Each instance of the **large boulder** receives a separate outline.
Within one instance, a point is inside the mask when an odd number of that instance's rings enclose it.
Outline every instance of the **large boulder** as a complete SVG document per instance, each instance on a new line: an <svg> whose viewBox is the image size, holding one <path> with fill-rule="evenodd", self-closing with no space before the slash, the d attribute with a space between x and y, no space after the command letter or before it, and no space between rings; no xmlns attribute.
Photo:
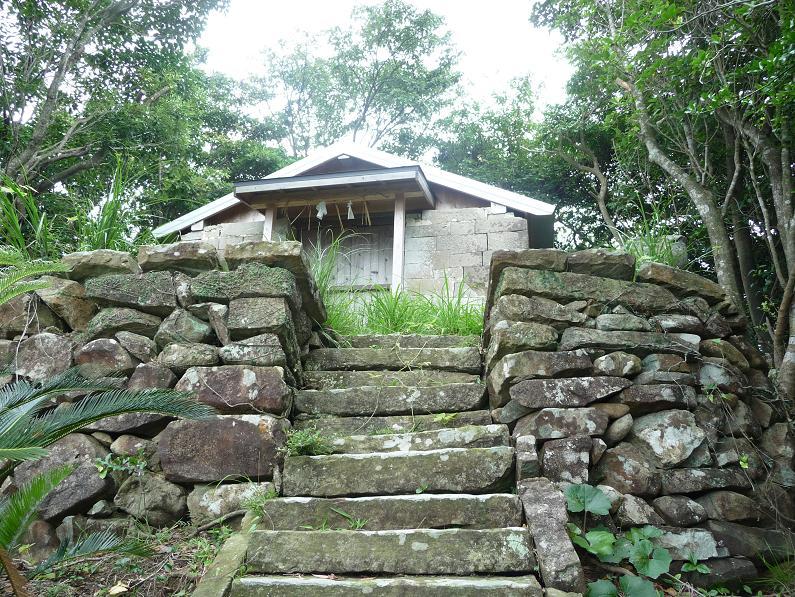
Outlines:
<svg viewBox="0 0 795 597"><path fill-rule="evenodd" d="M166 346L158 356L157 361L160 364L171 369L176 373L181 374L191 367L209 367L218 364L219 359L217 347L206 344L196 343L174 343Z"/></svg>
<svg viewBox="0 0 795 597"><path fill-rule="evenodd" d="M284 298L259 297L237 299L230 301L227 319L227 327L232 340L237 341L267 333L272 333L278 336L290 364L297 360L298 348L289 307Z"/></svg>
<svg viewBox="0 0 795 597"><path fill-rule="evenodd" d="M528 435L535 436L538 440L557 439L580 435L602 435L607 427L609 419L605 413L593 408L547 408L528 415L519 420L513 430L513 437Z"/></svg>
<svg viewBox="0 0 795 597"><path fill-rule="evenodd" d="M686 460L695 449L700 446L706 436L705 432L697 426L695 418L691 412L684 410L666 410L638 417L634 421L631 433L631 441L641 445L657 458L658 465L664 468L670 468Z"/></svg>
<svg viewBox="0 0 795 597"><path fill-rule="evenodd" d="M163 245L148 245L140 246L137 255L139 265L143 271L167 270L174 271L179 271L189 274L193 274L204 271L218 269L220 265L216 249L213 245L202 242L190 241Z"/></svg>
<svg viewBox="0 0 795 597"><path fill-rule="evenodd" d="M244 508L248 500L274 493L275 488L272 482L257 483L249 482L229 484L196 485L187 497L187 505L192 524L197 526L207 523L227 514Z"/></svg>
<svg viewBox="0 0 795 597"><path fill-rule="evenodd" d="M98 312L89 322L86 327L86 341L106 337L112 337L119 332L124 331L141 335L149 338L153 338L161 323L161 318L129 308L105 308Z"/></svg>
<svg viewBox="0 0 795 597"><path fill-rule="evenodd" d="M691 526L702 522L707 519L707 512L701 504L685 496L679 495L657 497L652 503L655 510L665 521L668 525L683 527Z"/></svg>
<svg viewBox="0 0 795 597"><path fill-rule="evenodd" d="M543 378L566 377L589 374L591 367L591 359L583 352L548 352L528 350L507 355L500 359L489 373L487 380L492 408L503 406L509 399L509 388L519 382L536 378Z"/></svg>
<svg viewBox="0 0 795 597"><path fill-rule="evenodd" d="M683 469L661 470L662 491L666 494L689 493L697 493L719 489L751 489L751 481L748 474L741 469L731 468L695 468Z"/></svg>
<svg viewBox="0 0 795 597"><path fill-rule="evenodd" d="M140 273L140 268L135 259L126 252L105 249L91 251L75 252L63 255L61 261L67 268L67 275L71 280L82 281L86 279L111 274L121 274Z"/></svg>
<svg viewBox="0 0 795 597"><path fill-rule="evenodd" d="M84 344L75 354L75 363L80 369L81 374L88 378L96 378L130 374L139 363L115 339L101 338Z"/></svg>
<svg viewBox="0 0 795 597"><path fill-rule="evenodd" d="M570 307L562 305L555 301L541 297L535 296L530 297L512 294L499 297L490 311L486 333L487 337L494 325L503 320L533 322L548 325L560 330L573 325L583 325L587 319L586 315Z"/></svg>
<svg viewBox="0 0 795 597"><path fill-rule="evenodd" d="M114 334L114 339L137 360L143 363L149 362L156 358L157 354L157 346L153 340L145 336L126 331L121 331Z"/></svg>
<svg viewBox="0 0 795 597"><path fill-rule="evenodd" d="M637 283L574 273L530 270L507 266L502 272L496 287L496 296L515 294L530 296L540 296L564 303L579 300L590 300L604 304L621 304L634 312L643 313L657 313L665 311L677 301L674 295L667 290L656 285Z"/></svg>
<svg viewBox="0 0 795 597"><path fill-rule="evenodd" d="M711 357L725 359L735 366L742 370L746 370L750 368L749 362L740 350L734 346L731 342L718 338L702 340L700 347L701 354L707 357Z"/></svg>
<svg viewBox="0 0 795 597"><path fill-rule="evenodd" d="M601 375L623 377L632 377L641 372L641 361L639 357L622 351L615 351L597 358L593 364L594 372Z"/></svg>
<svg viewBox="0 0 795 597"><path fill-rule="evenodd" d="M196 397L199 401L214 407L219 413L228 414L262 413L283 414L291 407L291 391L284 381L284 370L280 367L258 367L242 366L194 367L187 370L176 386L177 390L195 393Z"/></svg>
<svg viewBox="0 0 795 597"><path fill-rule="evenodd" d="M657 526L661 525L665 522L646 501L641 498L627 494L622 499L615 516L617 524L622 528L649 525L653 525Z"/></svg>
<svg viewBox="0 0 795 597"><path fill-rule="evenodd" d="M114 499L115 505L135 518L155 527L171 526L183 517L187 511L187 493L184 488L168 481L160 474L145 471L131 476L121 485Z"/></svg>
<svg viewBox="0 0 795 597"><path fill-rule="evenodd" d="M538 561L539 571L544 585L549 589L578 593L585 593L585 578L579 558L569 538L566 528L568 517L565 498L562 492L548 479L542 477L522 480L517 489L519 493L528 526L534 539Z"/></svg>
<svg viewBox="0 0 795 597"><path fill-rule="evenodd" d="M716 304L726 299L726 294L720 285L696 274L654 262L644 262L638 269L636 279L642 282L653 284L671 291L675 295L680 298L695 296L701 297L711 304Z"/></svg>
<svg viewBox="0 0 795 597"><path fill-rule="evenodd" d="M226 365L282 366L284 368L287 364L286 356L279 339L275 334L260 334L240 341L231 343L218 350L221 361Z"/></svg>
<svg viewBox="0 0 795 597"><path fill-rule="evenodd" d="M651 331L651 326L647 319L626 313L608 313L598 315L595 320L596 330L607 331L632 331L647 332Z"/></svg>
<svg viewBox="0 0 795 597"><path fill-rule="evenodd" d="M161 349L169 344L176 343L209 343L214 337L213 330L210 325L183 309L177 308L163 320L154 338L155 342Z"/></svg>
<svg viewBox="0 0 795 597"><path fill-rule="evenodd" d="M615 377L582 377L565 379L540 379L523 381L511 387L509 391L511 399L528 408L581 407L613 395L630 386L631 382L627 379Z"/></svg>
<svg viewBox="0 0 795 597"><path fill-rule="evenodd" d="M489 371L504 355L530 350L553 350L557 347L558 333L553 327L547 325L529 322L516 322L504 320L499 322L492 327L490 339L485 359L486 367Z"/></svg>
<svg viewBox="0 0 795 597"><path fill-rule="evenodd" d="M177 378L169 368L154 362L139 364L133 372L127 384L127 388L131 390L139 390L155 388L171 388L176 384Z"/></svg>
<svg viewBox="0 0 795 597"><path fill-rule="evenodd" d="M708 518L736 522L758 523L765 519L765 515L758 501L740 493L724 490L716 490L708 493L696 499L697 503L702 506Z"/></svg>
<svg viewBox="0 0 795 597"><path fill-rule="evenodd" d="M635 257L628 253L601 248L593 248L569 253L567 259L567 271L571 272L621 280L632 280L635 272Z"/></svg>
<svg viewBox="0 0 795 597"><path fill-rule="evenodd" d="M294 312L298 312L302 305L302 300L293 274L284 268L272 267L259 263L245 263L232 272L211 271L201 274L191 281L191 292L196 302L228 303L232 300L243 298L253 298L260 297L281 298L286 300Z"/></svg>
<svg viewBox="0 0 795 597"><path fill-rule="evenodd" d="M595 348L610 351L622 351L642 357L655 353L669 353L694 357L698 356L698 337L693 337L696 341L691 341L690 335L679 335L651 332L625 331L607 331L585 328L568 328L562 333L559 346L559 350L570 350Z"/></svg>
<svg viewBox="0 0 795 597"><path fill-rule="evenodd" d="M112 495L115 485L110 475L102 479L94 463L96 459L104 458L109 452L96 440L86 435L76 433L65 436L50 446L47 456L38 460L22 462L14 469L14 483L18 486L31 481L34 477L60 467L67 466L75 467L73 472L44 498L37 510L40 516L48 522L59 521L65 516L85 511L99 499Z"/></svg>
<svg viewBox="0 0 795 597"><path fill-rule="evenodd" d="M306 256L301 243L296 241L273 242L269 241L255 241L228 245L225 249L224 258L231 269L236 269L246 264L256 263L285 269L291 272L295 278L297 286L302 298L302 307L310 318L319 323L325 322L326 316L326 310L319 293Z"/></svg>
<svg viewBox="0 0 795 597"><path fill-rule="evenodd" d="M576 436L560 439L547 441L543 444L540 455L542 472L543 476L555 482L588 483L589 479L590 452L592 445L590 436Z"/></svg>
<svg viewBox="0 0 795 597"><path fill-rule="evenodd" d="M615 402L629 406L631 413L636 416L667 409L680 407L684 409L695 407L696 401L695 390L691 387L671 384L667 385L660 384L658 385L636 385L626 388L614 398Z"/></svg>
<svg viewBox="0 0 795 597"><path fill-rule="evenodd" d="M36 290L37 296L58 316L73 330L80 331L85 330L89 320L93 317L97 310L96 304L86 298L83 286L77 282L52 276L42 276L39 280L48 286Z"/></svg>
<svg viewBox="0 0 795 597"><path fill-rule="evenodd" d="M165 316L169 314L177 307L176 288L173 273L156 271L140 274L125 274L109 275L86 280L85 285L86 296L104 306L133 308L159 316Z"/></svg>
<svg viewBox="0 0 795 597"><path fill-rule="evenodd" d="M35 382L41 382L49 379L69 369L72 364L72 352L74 348L73 342L66 336L44 332L36 335L22 341L19 345L17 354L15 371L17 375L27 378Z"/></svg>
<svg viewBox="0 0 795 597"><path fill-rule="evenodd" d="M281 460L280 449L286 440L286 432L290 425L286 420L267 415L227 415L199 421L180 420L172 422L162 434L158 445L162 469L167 479L179 483L206 483L224 480L247 479L253 480L270 479Z"/></svg>
<svg viewBox="0 0 795 597"><path fill-rule="evenodd" d="M601 484L612 487L622 493L628 493L640 496L657 496L660 491L660 476L654 465L653 459L637 447L625 442L607 450L600 460L596 468L596 474Z"/></svg>
<svg viewBox="0 0 795 597"><path fill-rule="evenodd" d="M31 293L17 296L5 302L0 305L0 338L13 338L22 334L32 335L52 327L61 330L65 330L65 323L35 294Z"/></svg>

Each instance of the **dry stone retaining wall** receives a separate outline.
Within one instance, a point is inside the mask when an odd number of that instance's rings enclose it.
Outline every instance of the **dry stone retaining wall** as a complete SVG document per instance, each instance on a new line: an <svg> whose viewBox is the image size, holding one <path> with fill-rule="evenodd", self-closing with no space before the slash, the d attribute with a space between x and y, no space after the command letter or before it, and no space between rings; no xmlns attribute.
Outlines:
<svg viewBox="0 0 795 597"><path fill-rule="evenodd" d="M301 355L307 352L314 321L323 321L325 313L298 243L247 243L228 248L223 254L205 243L185 242L166 246L141 247L136 258L121 252L106 250L65 255L63 262L70 268L64 277L47 277L48 287L0 305L0 360L13 373L2 378L5 384L16 378L40 382L77 365L84 375L130 389L171 388L193 392L198 400L214 407L220 415L205 421L174 420L151 414L128 414L102 420L55 443L46 459L18 465L1 490L7 493L36 474L68 462L77 462L75 473L49 495L40 508L41 521L34 525L30 543L61 538L92 529L127 528L134 518L158 526L169 525L188 515L198 525L236 509L251 493L272 489L279 478L280 450L288 430L294 390L302 381ZM125 456L145 457L147 469L140 474L114 473L100 477L96 461ZM80 397L63 396L59 408L67 408Z"/></svg>
<svg viewBox="0 0 795 597"><path fill-rule="evenodd" d="M755 574L752 562L772 552L779 558L793 549L792 535L782 530L793 518L793 436L769 379L767 359L746 339L746 321L715 283L694 274L648 262L636 269L632 256L597 250L567 253L555 250L497 251L491 261L485 337L485 371L493 420L510 426L516 451L516 477L528 524L535 539L541 575L546 586L578 591L584 589L582 571L564 529L567 519L562 492L570 483L588 483L600 487L612 501L612 523L621 528L652 524L667 531L660 540L680 563L692 555L712 566L712 583Z"/></svg>

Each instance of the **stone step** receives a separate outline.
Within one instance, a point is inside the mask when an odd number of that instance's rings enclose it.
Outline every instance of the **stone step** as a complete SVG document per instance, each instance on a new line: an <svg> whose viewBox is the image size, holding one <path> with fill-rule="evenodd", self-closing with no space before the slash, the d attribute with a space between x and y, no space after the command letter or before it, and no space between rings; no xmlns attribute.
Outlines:
<svg viewBox="0 0 795 597"><path fill-rule="evenodd" d="M430 387L456 383L476 383L480 381L479 376L471 374L457 372L428 370L394 371L318 371L304 371L304 388L311 389L356 388L363 386L418 387Z"/></svg>
<svg viewBox="0 0 795 597"><path fill-rule="evenodd" d="M254 576L237 579L232 584L230 597L348 597L352 595L371 595L379 597L405 597L409 595L422 595L438 597L478 597L483 594L493 597L542 597L544 593L535 577L530 575L511 577L448 577L440 576L416 577L346 578L342 577L328 578L309 576Z"/></svg>
<svg viewBox="0 0 795 597"><path fill-rule="evenodd" d="M327 435L347 436L361 434L388 434L418 432L473 425L490 425L492 421L489 411L480 410L455 413L448 413L413 415L377 416L340 417L299 414L293 422L293 428L298 429L315 428Z"/></svg>
<svg viewBox="0 0 795 597"><path fill-rule="evenodd" d="M489 494L481 495L459 494L412 494L406 495L347 498L321 498L299 497L275 498L263 503L264 514L258 521L257 528L264 530L312 530L324 528L345 530L354 525L354 521L359 521L363 530L413 529L418 528L497 528L522 526L521 506L517 496L512 494Z"/></svg>
<svg viewBox="0 0 795 597"><path fill-rule="evenodd" d="M423 451L450 448L480 448L511 445L507 425L493 424L494 425L472 425L455 428L446 428L437 430L408 433L376 435L359 435L335 437L332 441L333 453L361 454L379 452L408 451Z"/></svg>
<svg viewBox="0 0 795 597"><path fill-rule="evenodd" d="M500 529L457 529L435 530L426 529L369 531L336 530L332 531L270 531L256 530L251 533L246 565L249 572L269 574L312 573L337 574L372 574L443 575L467 576L477 574L529 573L536 564L528 529L512 527Z"/></svg>
<svg viewBox="0 0 795 597"><path fill-rule="evenodd" d="M358 335L342 337L341 347L358 348L449 348L476 347L480 345L480 336L476 335L461 336L457 335L430 335L408 334L390 334L386 335Z"/></svg>
<svg viewBox="0 0 795 597"><path fill-rule="evenodd" d="M483 384L447 384L433 387L401 387L363 386L355 388L320 390L303 390L296 393L294 407L297 412L313 414L327 414L339 416L421 414L476 410L484 406L486 389Z"/></svg>
<svg viewBox="0 0 795 597"><path fill-rule="evenodd" d="M461 348L401 348L397 349L363 348L330 348L313 350L304 358L304 370L352 370L356 371L369 370L402 370L429 369L478 374L481 369L480 350L476 347L465 347Z"/></svg>
<svg viewBox="0 0 795 597"><path fill-rule="evenodd" d="M446 493L488 493L507 489L513 467L513 448L502 446L489 448L455 448L416 452L392 452L361 454L339 454L320 456L290 456L285 459L283 475L283 495L288 496L308 496L323 497L408 494L417 492Z"/></svg>

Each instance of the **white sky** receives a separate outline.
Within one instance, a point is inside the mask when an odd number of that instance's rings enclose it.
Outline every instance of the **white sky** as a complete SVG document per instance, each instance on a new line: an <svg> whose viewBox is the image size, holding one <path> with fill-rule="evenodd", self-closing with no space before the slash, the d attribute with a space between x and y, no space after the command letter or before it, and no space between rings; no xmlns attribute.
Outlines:
<svg viewBox="0 0 795 597"><path fill-rule="evenodd" d="M422 10L427 8L444 17L453 42L462 55L459 64L467 91L475 99L486 102L493 93L504 91L512 78L531 74L539 105L563 101L564 87L572 69L557 52L560 42L557 36L530 26L529 17L532 0L412 0L408 0ZM261 51L265 48L275 48L281 39L289 39L300 31L318 32L338 25L345 26L355 5L377 3L373 0L292 0L277 3L264 0L232 0L226 13L212 13L199 44L209 50L207 68L241 80L261 69Z"/></svg>

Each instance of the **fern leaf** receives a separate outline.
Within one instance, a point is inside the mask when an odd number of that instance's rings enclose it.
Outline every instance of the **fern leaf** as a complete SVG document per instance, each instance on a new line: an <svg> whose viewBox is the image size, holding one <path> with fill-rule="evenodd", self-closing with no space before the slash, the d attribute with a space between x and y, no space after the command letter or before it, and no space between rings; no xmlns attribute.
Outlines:
<svg viewBox="0 0 795 597"><path fill-rule="evenodd" d="M81 558L90 557L105 553L125 554L142 557L151 556L152 550L145 544L138 541L120 537L110 530L100 531L101 532L92 533L80 538L73 543L69 542L63 543L52 555L42 562L28 574L29 578L34 578L56 567Z"/></svg>
<svg viewBox="0 0 795 597"><path fill-rule="evenodd" d="M30 482L24 485L0 505L0 547L8 549L12 548L20 534L26 529L35 514L37 508L50 491L70 475L73 469L69 467L62 467L34 477Z"/></svg>

